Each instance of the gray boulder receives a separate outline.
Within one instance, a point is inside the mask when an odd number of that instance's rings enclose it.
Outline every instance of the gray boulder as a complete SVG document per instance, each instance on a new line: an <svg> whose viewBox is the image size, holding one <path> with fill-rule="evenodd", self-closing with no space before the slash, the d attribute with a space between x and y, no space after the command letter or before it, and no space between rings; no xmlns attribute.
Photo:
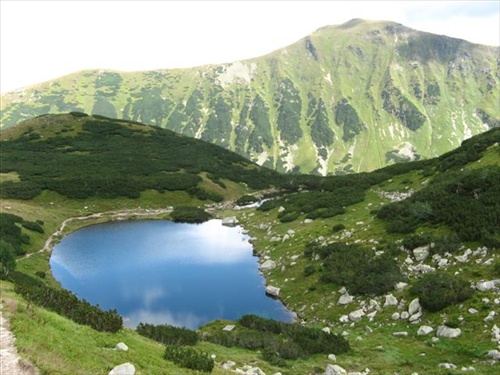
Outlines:
<svg viewBox="0 0 500 375"><path fill-rule="evenodd" d="M121 342L119 343L115 346L115 350L120 351L128 351L128 347L125 343Z"/></svg>
<svg viewBox="0 0 500 375"><path fill-rule="evenodd" d="M232 217L227 217L222 220L222 225L224 226L233 227L239 224L239 222L235 216L230 216Z"/></svg>
<svg viewBox="0 0 500 375"><path fill-rule="evenodd" d="M419 302L419 298L416 298L410 302L408 310L409 315L412 315L416 313L421 311L421 306Z"/></svg>
<svg viewBox="0 0 500 375"><path fill-rule="evenodd" d="M351 296L346 292L345 294L341 295L341 296L338 301L339 306L340 305L343 305L348 304L353 302L354 298L355 297Z"/></svg>
<svg viewBox="0 0 500 375"><path fill-rule="evenodd" d="M262 263L260 267L263 272L266 272L271 270L275 268L277 263L272 260L269 259Z"/></svg>
<svg viewBox="0 0 500 375"><path fill-rule="evenodd" d="M355 322L357 322L361 320L361 319L365 314L363 310L364 309L359 309L354 311L350 313L349 314L349 320Z"/></svg>
<svg viewBox="0 0 500 375"><path fill-rule="evenodd" d="M496 289L497 286L500 286L500 279L498 279L494 280L481 282L478 282L475 287L476 287L477 290L482 291L488 291L494 289Z"/></svg>
<svg viewBox="0 0 500 375"><path fill-rule="evenodd" d="M500 361L500 352L497 350L496 349L488 351L487 356L488 357L498 361Z"/></svg>
<svg viewBox="0 0 500 375"><path fill-rule="evenodd" d="M276 287L269 285L267 286L266 287L266 294L267 294L274 297L279 297L280 290L281 289Z"/></svg>
<svg viewBox="0 0 500 375"><path fill-rule="evenodd" d="M422 316L423 315L421 311L419 311L409 317L409 321L412 323L415 323L419 321L419 320Z"/></svg>
<svg viewBox="0 0 500 375"><path fill-rule="evenodd" d="M109 375L134 375L135 373L135 366L130 363L124 363L113 368L109 373Z"/></svg>
<svg viewBox="0 0 500 375"><path fill-rule="evenodd" d="M434 329L433 328L429 326L424 325L420 327L417 332L417 335L421 336L422 335L427 335L434 331Z"/></svg>
<svg viewBox="0 0 500 375"><path fill-rule="evenodd" d="M236 366L236 363L233 361L226 361L222 363L221 366L224 369L230 369Z"/></svg>
<svg viewBox="0 0 500 375"><path fill-rule="evenodd" d="M436 334L438 337L453 338L457 337L461 335L461 329L459 328L451 328L444 325L442 325L437 328Z"/></svg>
<svg viewBox="0 0 500 375"><path fill-rule="evenodd" d="M392 295L393 294L387 294L386 297L385 302L383 306L385 307L390 306L397 306L398 302L397 298Z"/></svg>
<svg viewBox="0 0 500 375"><path fill-rule="evenodd" d="M457 366L451 363L440 363L439 366L440 368L449 369L456 369L457 367Z"/></svg>
<svg viewBox="0 0 500 375"><path fill-rule="evenodd" d="M341 366L337 365L328 364L324 373L324 375L347 375L347 371L343 368Z"/></svg>
<svg viewBox="0 0 500 375"><path fill-rule="evenodd" d="M395 337L404 337L408 336L408 332L406 331L402 331L398 332L394 332L393 335Z"/></svg>
<svg viewBox="0 0 500 375"><path fill-rule="evenodd" d="M489 322L493 322L494 320L495 315L496 315L495 311L490 311L487 317L486 317L482 320L487 323Z"/></svg>
<svg viewBox="0 0 500 375"><path fill-rule="evenodd" d="M414 249L413 248L413 253L414 257L417 262L422 261L423 261L428 257L429 253L429 245L425 245L427 246L418 247Z"/></svg>

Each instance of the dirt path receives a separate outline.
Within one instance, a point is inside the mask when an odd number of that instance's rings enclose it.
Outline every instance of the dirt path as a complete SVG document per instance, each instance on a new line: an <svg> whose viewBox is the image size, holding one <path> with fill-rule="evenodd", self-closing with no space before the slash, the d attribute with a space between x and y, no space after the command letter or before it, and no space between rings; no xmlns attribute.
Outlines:
<svg viewBox="0 0 500 375"><path fill-rule="evenodd" d="M38 374L38 371L34 369L34 367L26 361L21 359L18 354L15 344L15 338L10 329L8 321L5 318L3 312L3 304L0 304L0 375L33 375Z"/></svg>
<svg viewBox="0 0 500 375"><path fill-rule="evenodd" d="M104 212L69 218L63 221L57 230L49 236L41 250L37 251L40 253L46 251L51 251L55 241L62 235L65 228L71 221L80 221L105 217L110 220L122 219L122 220L132 216L150 216L161 215L172 212L172 208L168 208L164 209L148 209L144 210L138 209L134 209L115 211ZM33 253L30 253L19 259L20 260L28 258L37 252ZM0 375L4 375L1 372Z"/></svg>

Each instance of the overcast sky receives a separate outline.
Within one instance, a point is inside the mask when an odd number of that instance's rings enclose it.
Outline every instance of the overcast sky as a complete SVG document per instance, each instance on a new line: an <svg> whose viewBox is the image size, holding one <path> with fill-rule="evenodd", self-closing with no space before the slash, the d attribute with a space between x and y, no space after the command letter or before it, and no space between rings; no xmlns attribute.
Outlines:
<svg viewBox="0 0 500 375"><path fill-rule="evenodd" d="M291 44L324 26L341 24L353 18L396 21L414 29L465 39L471 42L498 46L500 42L500 0L487 1L215 1L41 1L0 0L0 89L2 93L21 87L46 81L84 69L111 69L125 71L178 68L235 61L260 56Z"/></svg>

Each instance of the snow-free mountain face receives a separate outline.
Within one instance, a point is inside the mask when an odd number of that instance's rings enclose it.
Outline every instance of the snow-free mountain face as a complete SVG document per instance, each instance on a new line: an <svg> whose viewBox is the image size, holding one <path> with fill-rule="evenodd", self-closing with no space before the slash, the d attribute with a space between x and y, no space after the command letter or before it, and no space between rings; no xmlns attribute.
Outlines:
<svg viewBox="0 0 500 375"><path fill-rule="evenodd" d="M128 73L98 70L84 71L3 95L1 106L2 128L10 127L22 120L43 114L77 111L133 120L170 129L176 132L205 140L232 150L260 164L280 171L322 174L341 174L372 170L392 163L436 156L455 148L465 139L500 124L500 48L471 44L463 40L416 31L396 23L353 20L339 26L326 26L291 45L261 57L243 61L185 69L148 71Z"/></svg>

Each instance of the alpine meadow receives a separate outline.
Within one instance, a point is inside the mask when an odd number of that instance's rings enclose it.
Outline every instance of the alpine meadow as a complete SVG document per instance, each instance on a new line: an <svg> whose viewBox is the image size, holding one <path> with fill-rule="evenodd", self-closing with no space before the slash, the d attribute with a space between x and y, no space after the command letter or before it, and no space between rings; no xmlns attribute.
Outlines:
<svg viewBox="0 0 500 375"><path fill-rule="evenodd" d="M83 71L2 95L0 143L0 270L1 312L14 336L23 374L166 374L328 375L341 374L494 374L500 365L500 257L500 49L417 31L396 23L355 19L338 26L326 26L293 44L262 57L225 64L182 69L135 72ZM91 304L60 285L50 270L51 249L64 237L85 226L120 220L154 219L196 224L215 218L243 228L248 235L269 296L280 300L297 318L291 324L248 313L235 320L216 319L196 329L142 322L134 329L125 327L118 311Z"/></svg>

